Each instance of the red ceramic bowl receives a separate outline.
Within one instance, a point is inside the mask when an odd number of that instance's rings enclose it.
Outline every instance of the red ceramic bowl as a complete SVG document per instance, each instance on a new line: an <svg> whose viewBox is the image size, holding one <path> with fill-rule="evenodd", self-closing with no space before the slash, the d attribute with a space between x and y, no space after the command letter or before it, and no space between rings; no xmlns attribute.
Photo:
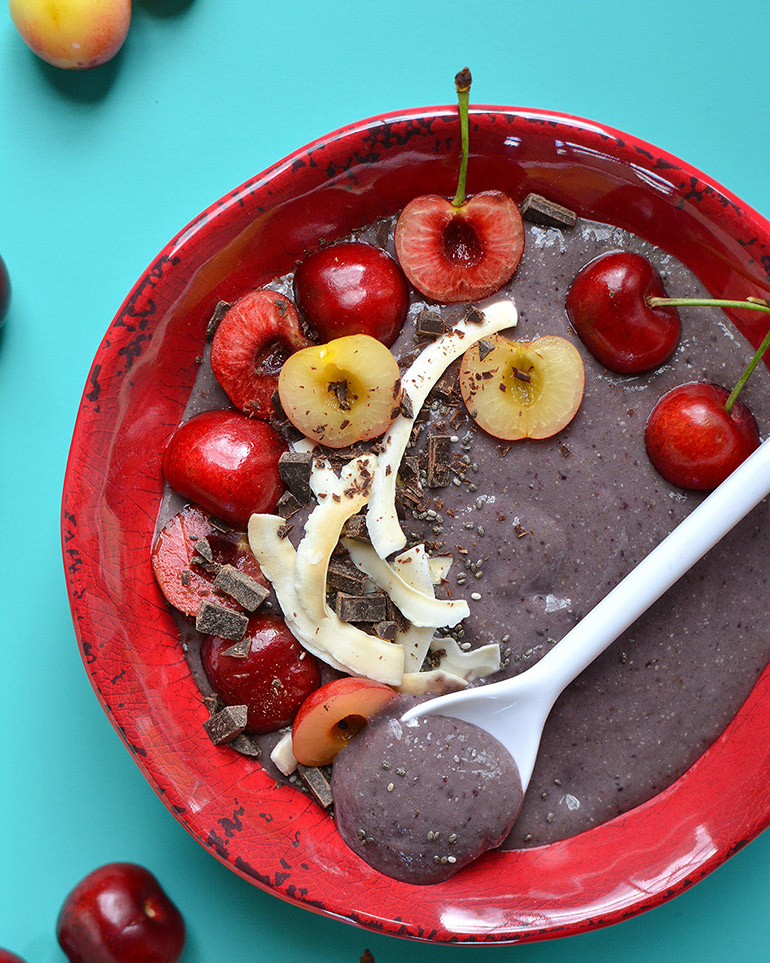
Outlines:
<svg viewBox="0 0 770 963"><path fill-rule="evenodd" d="M305 251L400 208L418 193L455 193L458 128L455 108L431 108L378 117L343 129L305 147L212 205L169 243L135 286L110 327L93 364L76 425L65 484L63 511L64 555L74 621L86 667L101 702L135 760L168 808L203 846L247 881L309 909L389 934L436 942L516 942L571 934L624 919L669 899L702 878L769 825L770 811L766 774L770 766L770 674L766 672L725 734L681 779L650 802L576 838L521 853L492 853L444 884L419 889L381 876L361 863L342 843L327 817L300 793L277 785L252 761L212 746L202 728L206 714L180 649L176 628L151 574L150 545L162 491L161 454L180 418L195 375L207 321L215 304L290 270ZM564 115L507 108L476 108L472 113L470 191L499 188L521 201L529 191L540 192L588 217L629 229L668 250L693 269L715 296L735 299L770 295L770 224L706 176L670 155L617 131ZM735 319L756 345L759 333L749 320Z"/></svg>

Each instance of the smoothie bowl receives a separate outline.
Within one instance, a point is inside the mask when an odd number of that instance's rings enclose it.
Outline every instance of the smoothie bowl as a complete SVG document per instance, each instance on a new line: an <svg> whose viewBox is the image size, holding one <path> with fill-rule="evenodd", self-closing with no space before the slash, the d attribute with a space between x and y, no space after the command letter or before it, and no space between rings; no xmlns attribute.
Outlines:
<svg viewBox="0 0 770 963"><path fill-rule="evenodd" d="M638 636L621 639L577 686L545 740L542 768L533 778L521 818L507 844L445 881L420 887L379 874L346 847L325 809L250 756L213 744L202 725L210 716L180 640L180 630L152 574L151 551L164 499L163 452L186 414L204 353L207 327L217 305L288 276L309 253L326 244L384 225L382 244L389 245L388 222L416 195L455 194L459 137L456 108L428 108L379 117L345 128L297 152L212 205L167 245L124 302L96 355L77 420L64 489L63 546L73 616L84 662L102 704L138 765L168 808L203 846L245 880L308 909L388 934L435 942L517 942L566 935L619 921L669 899L703 877L765 828L770 818L763 778L770 756L764 737L770 717L767 665L770 649L761 632L740 628L761 641L746 654L735 640L741 612L717 622L731 576L706 586L698 573ZM546 443L541 470L527 440L532 461L486 477L460 426L453 437L479 514L462 523L467 543L450 526L455 568L447 580L455 596L481 600L484 609L468 629L474 645L496 637L509 672L537 657L675 523L690 503L634 454L645 422L644 382L613 377L586 355L586 398L573 426ZM689 165L625 134L565 115L496 107L472 109L468 192L503 191L519 204L535 193L599 225L580 229L589 246L573 257L550 228L528 226L524 258L508 292L520 311L517 339L571 333L563 310L565 285L579 268L632 233L677 285L692 284L720 299L766 298L770 290L770 224ZM684 333L677 356L653 380L650 398L678 381L732 376L702 360L715 338L747 360L768 327L759 313L736 311L687 324L708 334ZM505 562L519 594L500 596L496 625L486 625L484 538L508 525L502 544L541 545L530 564L525 548ZM761 514L721 550L752 599L768 575L753 557ZM669 649L693 622L706 627L713 646L702 658ZM602 514L608 518L590 540L553 519ZM630 477L600 466L611 450L632 464ZM761 428L769 414L761 383L753 387L752 404ZM602 573L581 592L567 597L580 568ZM627 700L615 683L614 666L622 677L642 679ZM613 538L613 516L635 511L621 538ZM685 744L672 762L654 749L667 741ZM413 516L438 537L436 510ZM560 269L536 268L527 251L536 249ZM551 510L545 476L555 478L561 502ZM601 417L610 398L621 398L624 414ZM684 693L677 711L658 712L674 691ZM210 388L197 382L195 402L206 408ZM526 605L535 598L548 618L541 624ZM674 257L685 266L685 281L669 262ZM555 300L539 314L547 287ZM486 459L508 457L505 444ZM425 308L413 295L410 316ZM617 732L614 749L601 736ZM631 547L628 531L644 533ZM595 489L579 488L579 475Z"/></svg>

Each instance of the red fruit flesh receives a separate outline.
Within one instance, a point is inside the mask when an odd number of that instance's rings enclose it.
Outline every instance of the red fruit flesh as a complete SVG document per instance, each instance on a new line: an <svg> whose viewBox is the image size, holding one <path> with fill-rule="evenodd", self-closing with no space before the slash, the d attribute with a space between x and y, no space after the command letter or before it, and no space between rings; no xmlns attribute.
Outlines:
<svg viewBox="0 0 770 963"><path fill-rule="evenodd" d="M651 263L640 255L628 252L614 252L595 259L578 273L567 294L566 307L571 324L588 349L599 362L612 371L624 374L637 374L656 368L669 358L678 344L681 326L677 309L670 307L651 308L645 300L649 297L667 297L662 282Z"/></svg>
<svg viewBox="0 0 770 963"><path fill-rule="evenodd" d="M730 414L726 412L724 406L729 394L724 388L713 384L689 383L677 387L662 397L651 413L645 430L645 444L649 458L659 473L674 485L691 490L710 490L715 488L759 446L759 432L753 416L743 404L736 402Z"/></svg>
<svg viewBox="0 0 770 963"><path fill-rule="evenodd" d="M171 439L163 456L163 472L170 486L181 495L192 500L223 521L245 530L251 513L272 512L284 488L279 474L278 459L287 447L278 434L265 422L250 419L236 411L212 410L195 416L179 427Z"/></svg>
<svg viewBox="0 0 770 963"><path fill-rule="evenodd" d="M215 376L235 406L250 416L268 419L273 412L271 401L281 366L289 354L313 343L302 334L296 309L286 297L273 291L259 290L245 295L230 307L220 321L212 341L211 352L211 364Z"/></svg>
<svg viewBox="0 0 770 963"><path fill-rule="evenodd" d="M347 335L366 334L376 338L388 347L393 344L404 323L409 308L409 291L407 281L398 265L386 252L363 243L347 242L320 250L299 265L294 275L294 296L298 307L324 342Z"/></svg>
<svg viewBox="0 0 770 963"><path fill-rule="evenodd" d="M196 541L204 537L211 548L214 561L221 565L229 564L253 578L267 588L268 584L251 552L246 534L233 530L223 532L212 525L210 516L195 505L190 505L169 520L158 533L153 544L151 558L154 574L165 597L170 604L188 616L195 616L203 597L240 612L242 607L233 599L215 589L213 584L215 575L203 568L196 559Z"/></svg>
<svg viewBox="0 0 770 963"><path fill-rule="evenodd" d="M84 878L67 897L61 909L56 926L57 939L71 963L174 963L181 957L185 941L185 926L181 914L165 893L154 875L141 866L129 863L112 863L97 869Z"/></svg>
<svg viewBox="0 0 770 963"><path fill-rule="evenodd" d="M291 723L300 706L310 693L320 685L321 677L317 661L305 651L291 634L281 618L256 614L250 620L245 636L250 641L250 649L245 658L225 654L233 642L216 636L207 636L204 640L201 652L204 669L213 688L227 705L246 705L248 709L246 732L258 734L272 732Z"/></svg>
<svg viewBox="0 0 770 963"><path fill-rule="evenodd" d="M482 299L498 291L515 274L524 249L524 229L518 207L509 196L496 191L478 193L458 208L444 198L434 195L421 196L408 203L398 220L395 235L396 252L400 264L410 282L425 296L434 300L449 303Z"/></svg>

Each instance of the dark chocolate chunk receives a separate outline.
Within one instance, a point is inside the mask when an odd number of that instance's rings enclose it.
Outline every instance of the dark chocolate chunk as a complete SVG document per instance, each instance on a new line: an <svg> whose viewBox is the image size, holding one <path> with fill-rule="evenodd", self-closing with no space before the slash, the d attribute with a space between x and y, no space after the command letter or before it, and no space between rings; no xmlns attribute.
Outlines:
<svg viewBox="0 0 770 963"><path fill-rule="evenodd" d="M204 695L202 700L209 712L210 717L214 715L224 707L224 703L218 694L213 693L209 695Z"/></svg>
<svg viewBox="0 0 770 963"><path fill-rule="evenodd" d="M478 342L479 360L483 361L494 348L494 345L490 342L485 340L481 340Z"/></svg>
<svg viewBox="0 0 770 963"><path fill-rule="evenodd" d="M210 343L213 339L219 324L227 311L232 306L227 301L220 300L215 307L214 311L208 323L206 331L206 341Z"/></svg>
<svg viewBox="0 0 770 963"><path fill-rule="evenodd" d="M381 639L391 642L395 640L398 632L398 624L393 620L387 620L376 623L374 627L375 634Z"/></svg>
<svg viewBox="0 0 770 963"><path fill-rule="evenodd" d="M453 365L448 368L444 372L433 387L432 391L445 401L457 400L456 383L457 385L457 366Z"/></svg>
<svg viewBox="0 0 770 963"><path fill-rule="evenodd" d="M186 587L190 585L191 579L191 573L189 569L183 569L180 576L182 585Z"/></svg>
<svg viewBox="0 0 770 963"><path fill-rule="evenodd" d="M287 523L280 526L276 529L276 533L277 537L281 539L285 539L294 527L292 524Z"/></svg>
<svg viewBox="0 0 770 963"><path fill-rule="evenodd" d="M277 513L286 519L290 518L300 510L301 506L298 500L291 492L287 490L282 495L278 501L276 507Z"/></svg>
<svg viewBox="0 0 770 963"><path fill-rule="evenodd" d="M472 323L481 324L485 320L485 316L483 312L473 305L469 305L463 316L463 320L468 323Z"/></svg>
<svg viewBox="0 0 770 963"><path fill-rule="evenodd" d="M359 595L355 595L339 592L336 597L335 604L336 614L344 622L378 622L387 620L387 597L382 593L370 593Z"/></svg>
<svg viewBox="0 0 770 963"><path fill-rule="evenodd" d="M402 394L400 402L399 413L406 418L411 420L414 416L414 407L411 398L405 390Z"/></svg>
<svg viewBox="0 0 770 963"><path fill-rule="evenodd" d="M529 193L520 207L522 217L534 223L547 226L570 228L574 227L577 218L575 212L536 193Z"/></svg>
<svg viewBox="0 0 770 963"><path fill-rule="evenodd" d="M363 952L360 959L360 963L375 963L375 960L370 950L367 947Z"/></svg>
<svg viewBox="0 0 770 963"><path fill-rule="evenodd" d="M346 520L343 529L343 536L360 542L370 543L370 539L367 527L365 515L356 514Z"/></svg>
<svg viewBox="0 0 770 963"><path fill-rule="evenodd" d="M227 706L209 718L203 725L213 744L218 745L229 742L238 736L244 731L247 720L247 705Z"/></svg>
<svg viewBox="0 0 770 963"><path fill-rule="evenodd" d="M327 578L327 586L332 590L355 595L363 593L367 580L367 576L353 566L336 560L331 560L328 567Z"/></svg>
<svg viewBox="0 0 770 963"><path fill-rule="evenodd" d="M333 800L331 788L330 784L323 770L319 768L306 766L299 764L297 770L299 776L313 798L322 808L327 809L332 805Z"/></svg>
<svg viewBox="0 0 770 963"><path fill-rule="evenodd" d="M208 562L214 562L213 553L207 538L202 536L195 541L195 552Z"/></svg>
<svg viewBox="0 0 770 963"><path fill-rule="evenodd" d="M351 407L348 397L348 381L343 379L339 381L331 382L327 385L327 390L333 391L336 397L339 408L343 411L349 411Z"/></svg>
<svg viewBox="0 0 770 963"><path fill-rule="evenodd" d="M230 747L243 755L253 758L259 758L262 753L262 749L254 737L244 732L236 737L229 743Z"/></svg>
<svg viewBox="0 0 770 963"><path fill-rule="evenodd" d="M451 483L451 472L450 468L451 460L451 440L449 435L430 435L428 439L428 452L427 483L428 487L445 487Z"/></svg>
<svg viewBox="0 0 770 963"><path fill-rule="evenodd" d="M389 597L386 597L386 617L385 621L391 621L395 622L400 632L405 632L410 628L411 624L410 620L406 618L401 611Z"/></svg>
<svg viewBox="0 0 770 963"><path fill-rule="evenodd" d="M249 575L228 564L221 567L214 581L215 588L234 599L249 612L255 611L269 597L269 591Z"/></svg>
<svg viewBox="0 0 770 963"><path fill-rule="evenodd" d="M296 497L300 504L308 504L310 500L310 491L309 484L313 455L309 452L284 452L279 459L279 472L284 483L291 493Z"/></svg>
<svg viewBox="0 0 770 963"><path fill-rule="evenodd" d="M424 309L417 316L416 323L415 338L422 341L435 339L446 333L447 327L441 315L436 312Z"/></svg>
<svg viewBox="0 0 770 963"><path fill-rule="evenodd" d="M196 629L203 634L211 634L236 641L243 639L248 623L248 617L204 598L201 602L196 615Z"/></svg>
<svg viewBox="0 0 770 963"><path fill-rule="evenodd" d="M232 645L223 651L222 655L237 658L245 658L249 655L251 648L251 639L243 638Z"/></svg>

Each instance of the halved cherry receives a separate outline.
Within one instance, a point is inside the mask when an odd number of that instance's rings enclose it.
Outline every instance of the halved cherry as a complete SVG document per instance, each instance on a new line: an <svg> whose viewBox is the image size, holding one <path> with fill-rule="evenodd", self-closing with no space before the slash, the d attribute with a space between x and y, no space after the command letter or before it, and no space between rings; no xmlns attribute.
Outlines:
<svg viewBox="0 0 770 963"><path fill-rule="evenodd" d="M250 292L231 305L218 324L211 344L211 364L215 376L233 403L246 414L267 420L273 412L271 398L277 386L278 374L285 360L294 352L313 343L302 333L296 308L284 295L264 289Z"/></svg>
<svg viewBox="0 0 770 963"><path fill-rule="evenodd" d="M362 678L344 677L328 683L315 690L304 702L297 713L292 728L292 747L295 756L300 763L310 766L321 766L330 764L341 749L366 725L369 720L397 696L395 690L381 683Z"/></svg>
<svg viewBox="0 0 770 963"><path fill-rule="evenodd" d="M455 77L459 103L462 149L461 167L457 192L453 201L433 194L417 197L406 205L398 220L394 238L398 260L408 279L425 297L448 303L483 299L497 291L516 273L524 248L524 227L518 207L511 198L499 191L482 192L466 200L465 190L468 156L468 104L471 75L467 68Z"/></svg>
<svg viewBox="0 0 770 963"><path fill-rule="evenodd" d="M333 448L342 448L359 441L370 440L383 434L398 413L400 394L400 372L394 356L381 342L367 335L350 335L319 345L306 348L288 358L281 371L278 384L281 405L288 418L305 436Z"/></svg>
<svg viewBox="0 0 770 963"><path fill-rule="evenodd" d="M209 598L226 607L240 611L241 607L235 600L213 588L215 566L228 564L254 579L267 588L268 584L250 550L246 534L233 530L223 531L212 524L211 517L196 505L189 505L169 520L157 534L152 546L151 559L154 574L163 593L169 603L188 616L195 617L202 598ZM196 552L196 544L204 539L211 551L214 565L205 565L206 560Z"/></svg>
<svg viewBox="0 0 770 963"><path fill-rule="evenodd" d="M582 401L585 380L583 362L577 349L566 339L556 336L545 336L530 342L512 342L498 334L484 340L467 351L462 359L459 380L461 393L471 416L486 431L495 437L511 441L525 438L544 439L566 427L575 415Z"/></svg>
<svg viewBox="0 0 770 963"><path fill-rule="evenodd" d="M255 615L250 618L244 638L246 643L238 643L237 652L249 645L245 655L232 654L233 641L216 636L207 636L202 643L201 654L204 669L213 688L226 704L247 706L247 732L260 734L274 731L291 723L301 705L320 684L321 679L318 661L303 649L290 632L283 619L275 616Z"/></svg>

